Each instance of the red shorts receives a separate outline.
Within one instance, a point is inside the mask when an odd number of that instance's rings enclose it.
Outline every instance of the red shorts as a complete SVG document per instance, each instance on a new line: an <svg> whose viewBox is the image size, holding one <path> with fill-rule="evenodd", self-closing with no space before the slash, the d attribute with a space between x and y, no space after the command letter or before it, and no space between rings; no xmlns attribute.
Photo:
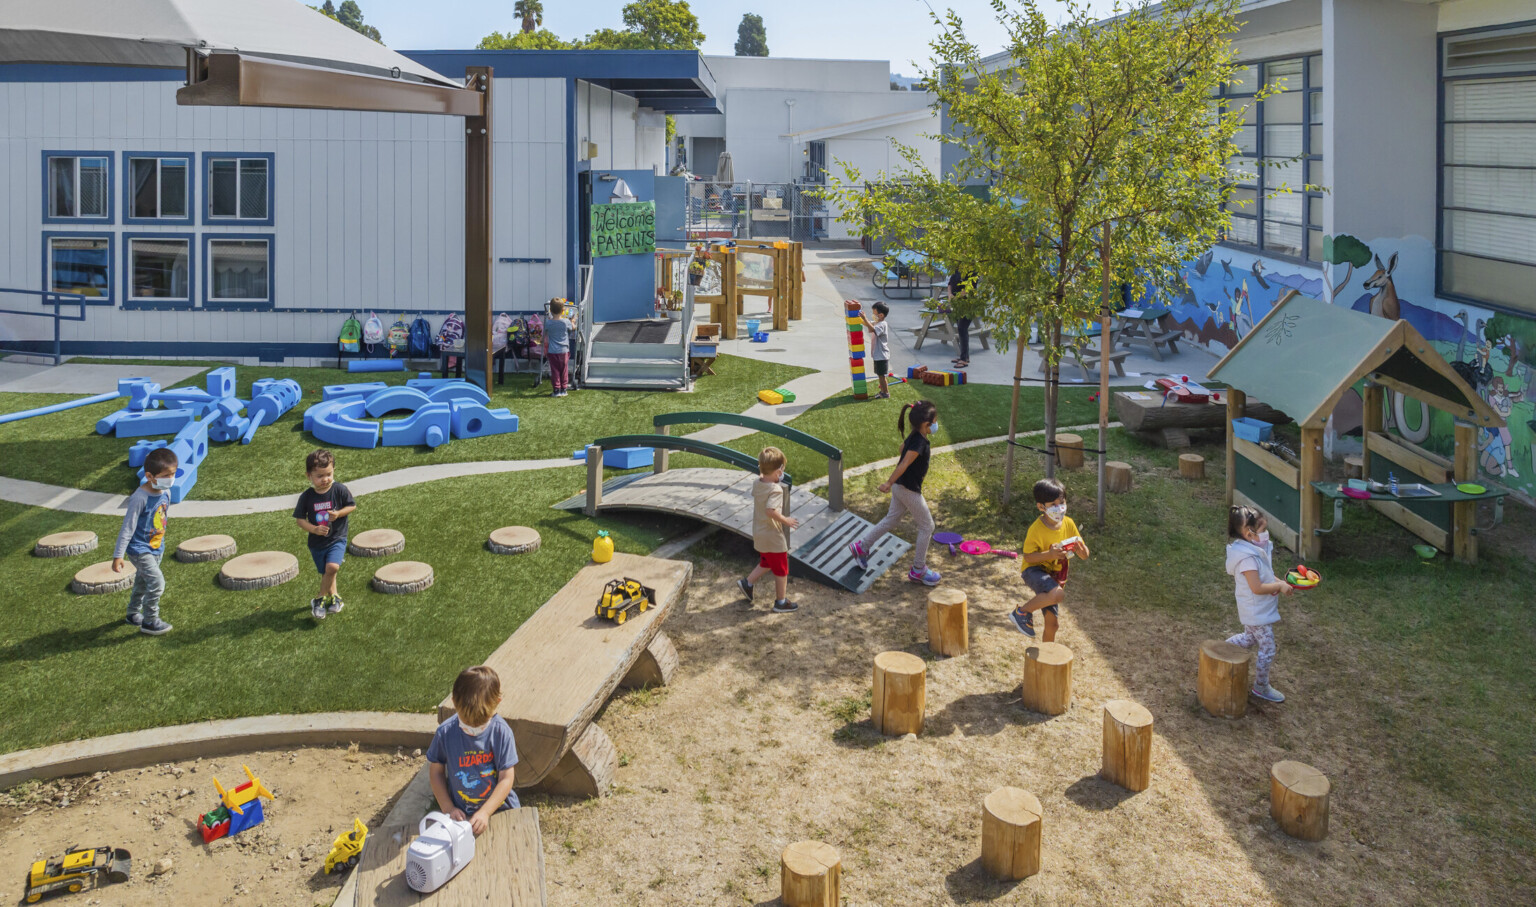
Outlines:
<svg viewBox="0 0 1536 907"><path fill-rule="evenodd" d="M760 552L760 566L771 571L774 576L781 577L788 575L788 552Z"/></svg>

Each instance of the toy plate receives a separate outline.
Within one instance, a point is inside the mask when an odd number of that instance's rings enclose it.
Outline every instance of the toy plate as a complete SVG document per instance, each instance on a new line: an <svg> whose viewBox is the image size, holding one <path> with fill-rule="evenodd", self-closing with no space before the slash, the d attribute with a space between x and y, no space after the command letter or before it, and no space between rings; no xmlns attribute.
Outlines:
<svg viewBox="0 0 1536 907"><path fill-rule="evenodd" d="M1295 571L1291 571L1286 574L1285 580L1293 589L1304 590L1314 588L1321 584L1321 579L1313 581L1299 580Z"/></svg>
<svg viewBox="0 0 1536 907"><path fill-rule="evenodd" d="M1481 494L1486 493L1487 489L1483 486L1473 483L1461 483L1456 486L1457 491L1467 494Z"/></svg>
<svg viewBox="0 0 1536 907"><path fill-rule="evenodd" d="M1370 499L1372 494L1368 491L1351 487L1346 487L1341 491L1345 496L1356 499Z"/></svg>

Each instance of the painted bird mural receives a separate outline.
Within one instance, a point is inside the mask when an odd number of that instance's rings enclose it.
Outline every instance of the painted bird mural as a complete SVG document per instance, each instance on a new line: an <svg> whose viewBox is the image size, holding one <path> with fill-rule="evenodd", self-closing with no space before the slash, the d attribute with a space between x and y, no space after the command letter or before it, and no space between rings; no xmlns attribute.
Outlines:
<svg viewBox="0 0 1536 907"><path fill-rule="evenodd" d="M1262 265L1261 261L1256 259L1252 266L1251 272L1258 284L1260 288L1266 289L1270 286L1264 279L1261 274ZM1246 283L1245 286L1245 294L1246 292Z"/></svg>

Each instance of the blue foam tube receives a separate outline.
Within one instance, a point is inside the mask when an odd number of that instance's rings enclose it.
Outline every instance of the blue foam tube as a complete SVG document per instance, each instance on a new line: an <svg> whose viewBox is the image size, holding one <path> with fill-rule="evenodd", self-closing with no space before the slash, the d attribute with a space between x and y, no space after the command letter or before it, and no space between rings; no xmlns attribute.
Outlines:
<svg viewBox="0 0 1536 907"><path fill-rule="evenodd" d="M405 361L398 359L371 359L367 360L355 360L348 363L348 372L372 372L405 371Z"/></svg>
<svg viewBox="0 0 1536 907"><path fill-rule="evenodd" d="M37 416L52 414L76 408L117 399L123 395L115 391L76 400L59 403L35 409L0 415L0 424L17 421Z"/></svg>

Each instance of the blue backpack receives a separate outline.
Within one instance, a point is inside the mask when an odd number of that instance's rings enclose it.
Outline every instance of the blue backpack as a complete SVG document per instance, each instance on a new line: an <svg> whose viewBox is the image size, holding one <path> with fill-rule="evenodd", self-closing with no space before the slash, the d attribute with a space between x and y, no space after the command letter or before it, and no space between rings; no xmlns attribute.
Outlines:
<svg viewBox="0 0 1536 907"><path fill-rule="evenodd" d="M412 322L409 332L408 357L413 358L428 358L431 354L431 344L432 338L430 325L424 317L418 317Z"/></svg>

